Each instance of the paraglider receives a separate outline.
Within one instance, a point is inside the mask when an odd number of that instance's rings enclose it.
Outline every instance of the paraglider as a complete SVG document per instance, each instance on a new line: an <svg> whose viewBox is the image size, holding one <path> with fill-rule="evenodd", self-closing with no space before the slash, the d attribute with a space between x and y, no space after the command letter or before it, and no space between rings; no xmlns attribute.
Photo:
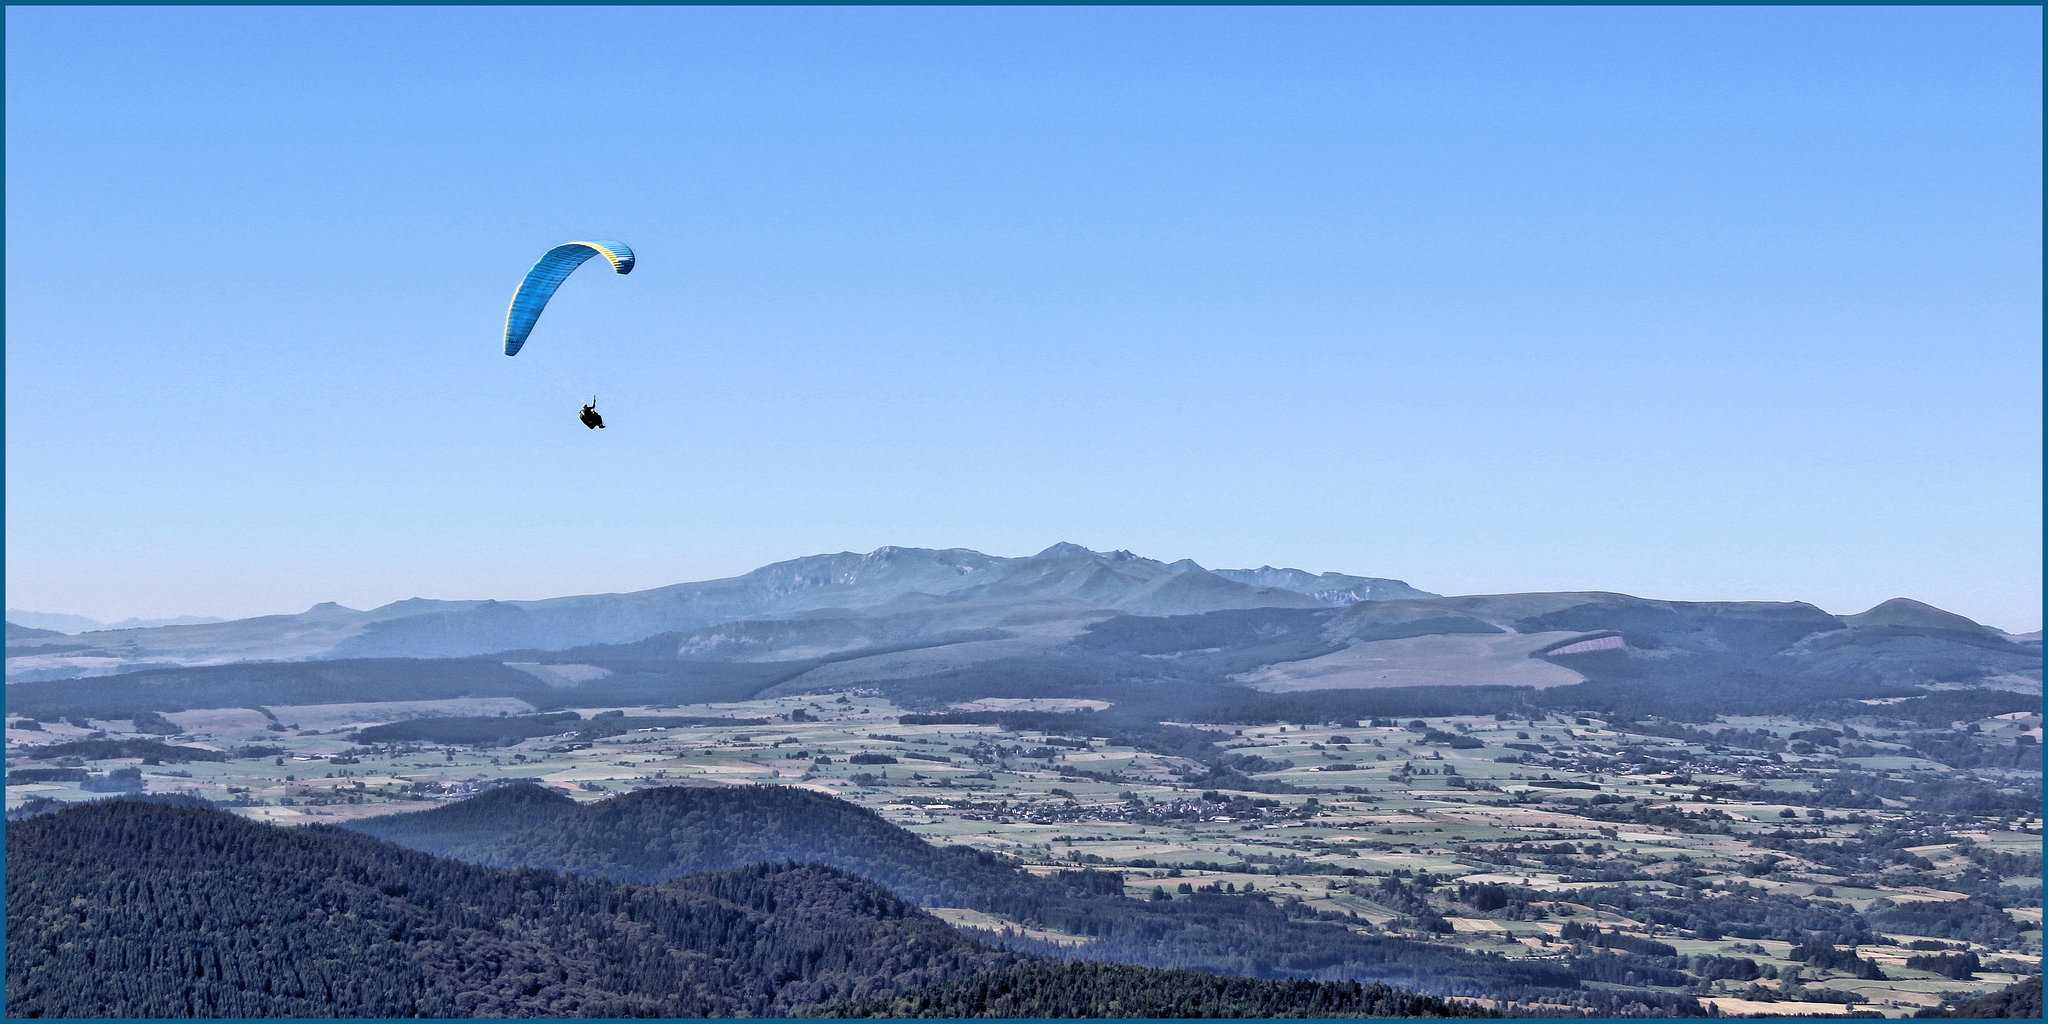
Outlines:
<svg viewBox="0 0 2048 1024"><path fill-rule="evenodd" d="M576 269L593 256L602 255L607 258L615 272L621 275L630 274L635 262L634 252L623 243L615 241L567 242L548 250L527 274L514 296L508 311L504 347L506 356L515 356L526 341L542 311L562 282Z"/></svg>
<svg viewBox="0 0 2048 1024"><path fill-rule="evenodd" d="M630 247L619 241L578 241L556 246L543 255L523 279L510 304L505 330L504 351L508 357L516 355L525 343L541 313L563 281L582 264L594 256L603 255L617 274L628 275L634 267L635 256ZM595 408L594 398L579 411L579 419L587 428L598 429L606 426Z"/></svg>

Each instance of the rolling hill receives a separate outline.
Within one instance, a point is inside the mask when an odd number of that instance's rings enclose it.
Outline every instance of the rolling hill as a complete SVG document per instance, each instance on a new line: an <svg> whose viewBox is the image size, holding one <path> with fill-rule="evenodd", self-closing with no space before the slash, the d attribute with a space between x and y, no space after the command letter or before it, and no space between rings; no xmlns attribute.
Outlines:
<svg viewBox="0 0 2048 1024"><path fill-rule="evenodd" d="M1579 991L1579 980L1554 965L1528 964L1496 956L1441 949L1394 937L1360 935L1335 917L1289 912L1264 899L1219 896L1159 902L1128 898L1121 874L1084 869L1037 877L1004 858L963 847L938 847L852 803L790 786L657 787L581 805L554 791L530 784L509 786L435 809L356 820L345 827L418 851L497 868L535 868L615 881L652 884L701 872L792 860L822 864L879 884L921 906L976 909L1024 926L1090 937L1088 958L1138 965L1287 978L1334 978L1385 983L1440 995ZM982 933L985 939L1038 949L1033 943Z"/></svg>
<svg viewBox="0 0 2048 1024"><path fill-rule="evenodd" d="M796 787L670 787L645 790L583 805L551 788L520 783L430 810L358 820L348 828L417 850L492 867L537 867L626 882L654 883L685 875L781 861L819 863L865 877L915 902L930 906L969 906L1003 897L1046 900L1068 888L1032 877L995 858L963 847L940 848L854 804Z"/></svg>

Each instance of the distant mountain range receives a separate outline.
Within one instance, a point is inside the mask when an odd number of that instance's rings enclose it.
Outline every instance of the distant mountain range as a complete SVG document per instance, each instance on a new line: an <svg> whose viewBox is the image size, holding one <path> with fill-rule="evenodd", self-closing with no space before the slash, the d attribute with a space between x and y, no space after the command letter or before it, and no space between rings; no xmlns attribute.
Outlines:
<svg viewBox="0 0 2048 1024"><path fill-rule="evenodd" d="M1333 713L1396 707L1399 692L1455 689L1468 707L1489 687L1501 701L1536 692L1669 713L1772 707L1789 700L1887 698L1931 688L1982 687L2040 695L2040 637L2015 637L1903 597L1845 617L1799 602L1666 602L1602 592L1438 597L1394 580L1287 569L1218 570L1059 543L1029 558L1003 558L963 549L885 548L778 562L738 577L630 593L516 602L407 600L362 612L327 603L294 615L65 635L9 623L6 647L10 710L48 714L443 696L515 696L537 708L724 700L878 685L911 707L931 708L988 697L1090 696L1155 721L1199 698L1218 715L1254 696L1268 714L1310 698Z"/></svg>
<svg viewBox="0 0 2048 1024"><path fill-rule="evenodd" d="M363 612L327 602L300 614L76 632L68 627L92 620L9 611L7 681L111 674L140 668L343 658L450 658L517 650L547 651L639 641L656 634L695 631L722 624L857 613L876 620L922 617L934 625L917 631L982 628L995 619L1084 622L1117 613L1160 615L1262 607L1327 608L1363 601L1435 597L1396 580L1271 568L1210 571L1185 558L1170 565L1124 551L1100 552L1062 542L1026 558L1005 558L963 549L881 548L871 552L818 555L768 565L738 577L626 593L511 602L408 599Z"/></svg>
<svg viewBox="0 0 2048 1024"><path fill-rule="evenodd" d="M739 577L640 592L525 602L407 600L366 612L325 604L298 615L69 635L8 626L8 710L26 716L126 717L138 711L458 697L515 698L538 710L726 701L861 688L881 690L909 711L941 711L988 699L1065 697L1107 702L1118 722L1320 720L1557 706L1686 717L1812 709L1820 702L1908 698L1961 689L1982 693L1977 703L2024 706L2043 692L2040 637L2014 637L1922 603L1900 598L1842 617L1801 602L1672 602L1599 592L1436 597L1391 580L1284 569L1218 570L1060 544L1029 558L1002 558L960 549L887 548L779 562Z"/></svg>
<svg viewBox="0 0 2048 1024"><path fill-rule="evenodd" d="M116 622L104 622L79 615L39 612L22 609L7 608L5 614L8 625L61 634L74 634L90 631L144 628L172 625L185 625L223 622L222 618L187 615L163 618L145 619L132 617Z"/></svg>

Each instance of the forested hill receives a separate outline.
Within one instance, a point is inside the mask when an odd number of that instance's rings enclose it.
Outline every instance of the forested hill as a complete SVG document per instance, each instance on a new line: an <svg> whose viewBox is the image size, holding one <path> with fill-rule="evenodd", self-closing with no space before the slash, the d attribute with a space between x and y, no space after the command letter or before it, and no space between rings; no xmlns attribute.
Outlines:
<svg viewBox="0 0 2048 1024"><path fill-rule="evenodd" d="M850 802L788 786L676 787L650 789L582 805L543 787L518 784L428 811L357 820L348 826L416 849L494 866L536 868L628 882L655 882L695 872L784 859L815 861L857 874L925 906L967 907L1033 928L1086 937L1087 959L1273 979L1306 978L1377 982L1439 995L1568 1001L1599 1010L1604 994L1582 983L1612 966L1596 957L1568 962L1522 959L1435 946L1402 937L1359 934L1340 916L1251 894L1195 893L1180 899L1129 899L1121 873L1071 870L1039 878L994 855L961 847L940 848ZM1061 949L1012 935L1001 940L1014 948L1057 955ZM1691 998L1673 998L1667 1010L1701 1013ZM954 1007L951 995L934 1004Z"/></svg>
<svg viewBox="0 0 2048 1024"><path fill-rule="evenodd" d="M953 979L1001 961L941 923L871 884L822 867L764 867L694 879L658 889L535 871L507 872L428 856L365 837L326 829L286 830L207 810L119 800L10 823L7 832L7 1007L11 1016L621 1016L778 1015L805 1004L891 994L916 984Z"/></svg>
<svg viewBox="0 0 2048 1024"><path fill-rule="evenodd" d="M653 883L688 874L789 860L825 864L869 879L924 906L983 906L993 898L1043 900L1058 884L1035 878L994 856L961 847L940 848L850 802L796 787L658 787L581 806L555 790L527 783L504 787L433 810L356 820L345 827L422 851L494 867L535 867L627 882Z"/></svg>
<svg viewBox="0 0 2048 1024"><path fill-rule="evenodd" d="M922 1007L943 1004L929 993L1013 990L1019 977L1082 1016L1118 1016L1120 999L1155 998L1185 1016L1402 1013L1477 1015L1483 1011L1366 987L1233 980L1180 972L1045 962L983 948L872 884L820 866L760 866L693 877L655 887L461 864L329 828L287 830L208 810L135 800L93 804L13 823L6 831L6 1005L10 1016L155 1017L759 1016L841 1014L910 998ZM946 988L993 970L990 985Z"/></svg>

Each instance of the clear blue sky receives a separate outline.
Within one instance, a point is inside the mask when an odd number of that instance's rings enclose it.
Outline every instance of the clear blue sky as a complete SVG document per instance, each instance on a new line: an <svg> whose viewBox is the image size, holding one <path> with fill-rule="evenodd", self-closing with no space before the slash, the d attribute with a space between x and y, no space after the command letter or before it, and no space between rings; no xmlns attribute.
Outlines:
<svg viewBox="0 0 2048 1024"><path fill-rule="evenodd" d="M1657 598L1805 600L1840 613L1908 595L2014 631L2040 628L2042 550L2042 30L2040 9L907 9L15 9L6 11L6 604L102 617L290 612L327 599L362 608L406 597L521 599L638 589L734 574L784 557L893 544L1028 554L1059 539L1224 568L1271 564L1401 578L1443 594L1604 588ZM626 279L587 266L562 289L520 357L500 354L505 306L523 272L552 244L587 237L625 239L641 259ZM611 427L586 432L573 413L594 392Z"/></svg>

